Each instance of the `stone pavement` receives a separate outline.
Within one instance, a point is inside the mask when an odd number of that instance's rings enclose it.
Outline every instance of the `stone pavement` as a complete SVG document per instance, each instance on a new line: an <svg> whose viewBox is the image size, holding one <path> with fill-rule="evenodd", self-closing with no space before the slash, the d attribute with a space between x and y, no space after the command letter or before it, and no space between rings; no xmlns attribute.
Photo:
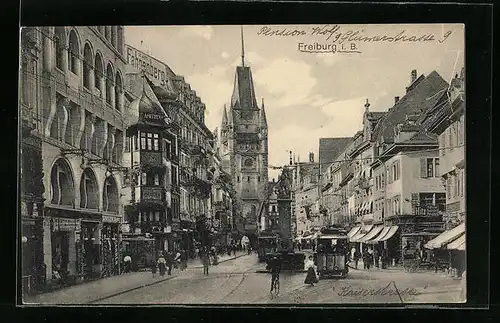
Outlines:
<svg viewBox="0 0 500 323"><path fill-rule="evenodd" d="M159 277L159 273L154 279L150 271L145 271L126 273L121 275L109 277L69 287L49 293L40 294L32 297L27 297L23 298L23 305L38 304L58 304L62 305L75 304L85 304L92 303L107 298L118 295L137 289L152 285L157 284L175 277L179 275L180 269L172 269L172 276ZM219 257L219 263L235 259L248 254L245 252L237 252L235 256L223 255ZM191 259L188 263L188 268L196 268L200 267L201 261L198 259Z"/></svg>

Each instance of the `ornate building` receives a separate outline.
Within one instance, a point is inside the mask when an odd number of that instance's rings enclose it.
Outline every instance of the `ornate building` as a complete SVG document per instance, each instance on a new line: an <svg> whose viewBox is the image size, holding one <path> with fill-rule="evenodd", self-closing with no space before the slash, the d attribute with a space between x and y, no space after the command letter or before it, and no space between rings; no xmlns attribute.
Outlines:
<svg viewBox="0 0 500 323"><path fill-rule="evenodd" d="M126 62L123 55L124 35L122 26L91 26L87 27L59 26L36 28L42 44L40 69L37 74L41 89L38 95L40 105L38 126L42 137L42 152L45 190L44 195L45 200L43 234L43 251L47 280L66 274L75 279L80 279L119 274L119 225L123 211L119 200L122 178L121 165L125 132L123 113L128 107L124 97L123 74Z"/></svg>
<svg viewBox="0 0 500 323"><path fill-rule="evenodd" d="M242 64L236 68L234 87L229 110L224 107L221 129L221 141L223 164L231 175L237 194L241 199L241 209L244 233L252 239L258 232L259 215L265 206L267 198L268 170L268 141L267 136L268 128L263 100L260 109L257 103L250 67L245 66L244 56L243 35L242 31Z"/></svg>

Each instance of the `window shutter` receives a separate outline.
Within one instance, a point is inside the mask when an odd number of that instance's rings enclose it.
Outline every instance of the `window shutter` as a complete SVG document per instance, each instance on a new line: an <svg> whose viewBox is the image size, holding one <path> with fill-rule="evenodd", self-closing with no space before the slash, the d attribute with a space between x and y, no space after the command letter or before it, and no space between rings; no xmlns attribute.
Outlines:
<svg viewBox="0 0 500 323"><path fill-rule="evenodd" d="M420 158L420 177L423 178L427 178L427 165L426 158Z"/></svg>

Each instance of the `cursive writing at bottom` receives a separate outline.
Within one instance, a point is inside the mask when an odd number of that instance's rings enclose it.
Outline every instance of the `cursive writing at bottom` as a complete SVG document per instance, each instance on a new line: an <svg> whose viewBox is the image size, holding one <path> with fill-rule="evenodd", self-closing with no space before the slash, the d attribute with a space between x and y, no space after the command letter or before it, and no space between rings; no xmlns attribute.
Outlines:
<svg viewBox="0 0 500 323"><path fill-rule="evenodd" d="M373 296L399 296L408 295L415 296L420 295L420 292L414 288L406 288L401 290L395 289L397 288L392 288L393 283L391 282L385 286L377 289L361 288L356 289L351 286L343 286L339 292L338 291L338 296L343 297ZM336 287L333 287L334 292Z"/></svg>

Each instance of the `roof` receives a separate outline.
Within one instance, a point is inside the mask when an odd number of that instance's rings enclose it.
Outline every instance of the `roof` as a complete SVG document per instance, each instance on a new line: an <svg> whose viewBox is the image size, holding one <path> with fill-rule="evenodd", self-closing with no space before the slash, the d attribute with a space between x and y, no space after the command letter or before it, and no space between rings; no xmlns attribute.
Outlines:
<svg viewBox="0 0 500 323"><path fill-rule="evenodd" d="M332 163L344 150L347 146L354 139L351 137L341 137L337 138L319 138L319 161L320 165ZM323 168L329 167L328 165L320 167Z"/></svg>
<svg viewBox="0 0 500 323"><path fill-rule="evenodd" d="M233 92L231 100L231 107L235 109L255 110L259 110L256 99L251 70L250 71L250 67L237 66L236 71L235 79Z"/></svg>
<svg viewBox="0 0 500 323"><path fill-rule="evenodd" d="M420 114L435 106L438 101L446 94L446 89L449 87L447 83L435 70L426 77L420 76L421 80L412 84L407 94L400 99L380 120L374 130L373 135L373 139L377 141L383 137L386 142L393 142L394 132L394 126L405 121L407 115L414 114Z"/></svg>
<svg viewBox="0 0 500 323"><path fill-rule="evenodd" d="M377 120L384 116L384 114L387 112L368 112L367 114L367 118L371 120Z"/></svg>

